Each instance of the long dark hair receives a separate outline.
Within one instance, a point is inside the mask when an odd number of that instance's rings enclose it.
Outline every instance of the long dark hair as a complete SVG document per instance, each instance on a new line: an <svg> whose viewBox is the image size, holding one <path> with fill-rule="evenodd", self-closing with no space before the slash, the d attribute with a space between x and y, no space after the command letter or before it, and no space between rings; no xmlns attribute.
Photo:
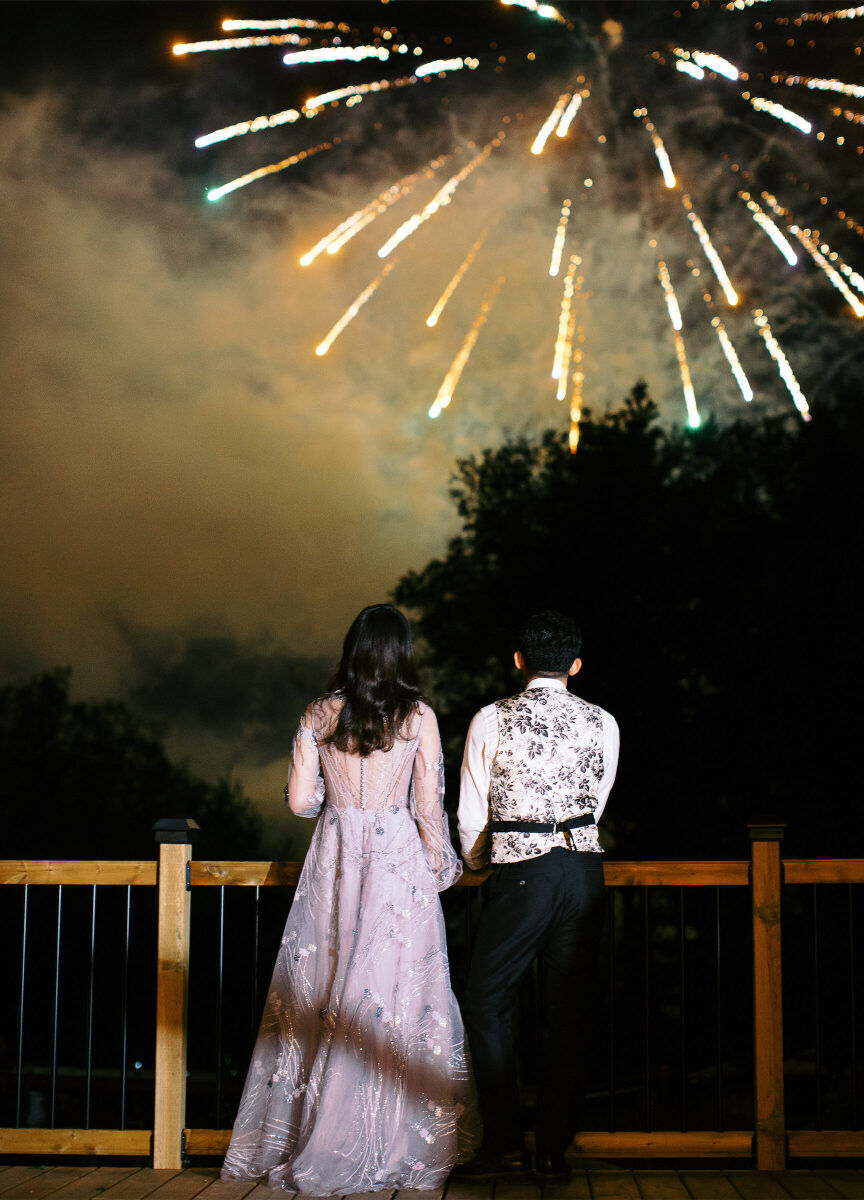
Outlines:
<svg viewBox="0 0 864 1200"><path fill-rule="evenodd" d="M374 751L391 749L398 732L409 715L416 710L421 696L420 684L413 658L412 637L408 621L398 609L388 603L365 607L354 620L345 638L341 661L331 688L344 700L337 723L324 740L342 751L366 756Z"/></svg>

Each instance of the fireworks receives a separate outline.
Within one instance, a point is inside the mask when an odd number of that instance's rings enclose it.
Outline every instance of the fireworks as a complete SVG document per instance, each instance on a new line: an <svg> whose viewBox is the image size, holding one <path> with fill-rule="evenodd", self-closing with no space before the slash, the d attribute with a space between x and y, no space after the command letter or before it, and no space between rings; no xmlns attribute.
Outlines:
<svg viewBox="0 0 864 1200"><path fill-rule="evenodd" d="M450 203L453 195L461 183L479 166L485 161L494 149L501 145L506 135L501 131L465 166L447 181L423 209L409 217L382 246L378 251L378 256L382 258L387 257L395 247L409 237L424 223L442 208Z"/></svg>
<svg viewBox="0 0 864 1200"><path fill-rule="evenodd" d="M312 156L329 149L340 142L341 138L336 137L331 141L325 142L311 148L301 151L278 162L261 167L207 192L207 199L212 202L219 200L226 194L243 187L265 176L280 172Z"/></svg>
<svg viewBox="0 0 864 1200"><path fill-rule="evenodd" d="M798 129L808 135L812 129L811 123L801 116L782 105L762 97L752 96L747 93L743 93L743 98L748 99L755 111L766 112L777 119Z"/></svg>
<svg viewBox="0 0 864 1200"><path fill-rule="evenodd" d="M582 276L577 274L582 259L568 243L574 201L589 200L578 229L581 242L583 229L600 230L603 226L594 219L610 202L610 184L615 184L613 169L626 163L630 148L621 146L619 138L610 138L608 148L601 152L598 146L607 144L607 130L598 136L591 124L615 109L609 99L629 92L630 84L624 76L616 76L617 65L639 44L629 29L626 42L615 21L605 20L595 38L597 56L603 60L587 83L584 75L563 76L559 85L567 88L559 94L550 112L537 114L534 137L528 136L531 156L521 169L532 173L530 186L559 197L569 192L561 205L550 249L544 238L540 250L531 250L535 278L548 266L548 275L556 279L563 273L562 292L548 303L557 307L557 324L552 371L558 400L569 401L570 416L569 439L572 452L578 447L584 375L584 331L578 319L584 293ZM216 51L285 46L285 52L277 56L289 70L286 87L295 82L298 67L333 64L334 76L324 75L328 89L303 99L303 93L285 96L294 103L276 112L236 122L197 137L195 145L203 148L258 132L281 131L293 153L213 188L206 195L211 202L266 176L282 172L310 157L335 147L343 138L335 137L298 151L289 139L298 136L288 128L341 104L351 109L366 97L477 70L480 63L464 40L471 23L458 30L461 40L453 44L453 56L436 58L415 65L408 75L362 82L346 82L346 72L338 72L338 64L371 63L367 75L387 74L374 63L396 63L398 55L422 56L422 48L406 40L408 32L394 28L353 29L344 23L289 17L267 20L223 20L223 38L199 42L177 42L172 51L178 57ZM740 305L739 296L748 297L750 282L742 277L739 288L733 285L722 258L736 262L743 273L747 259L739 253L734 260L729 259L729 245L717 247L696 208L708 214L716 210L717 196L710 193L714 174L708 169L714 148L724 142L693 137L700 110L695 110L690 120L678 122L670 149L676 154L677 178L667 149L645 106L634 110L649 135L666 190L679 192L672 206L666 202L667 193L655 188L649 198L650 204L664 207L667 213L677 210L678 197L728 305ZM419 199L417 210L401 221L377 251L379 258L389 260L349 306L314 351L319 358L324 357L343 330L372 298L395 264L394 252L428 221L448 207L460 186L490 158L492 151L501 147L510 117L503 118L501 129L492 136L495 126L487 125L481 137L471 127L470 121L482 119L483 106L474 105L474 92L451 94L458 89L447 87L447 96L438 96L442 104L450 104L449 113L454 129L458 127L473 157L456 158L453 173L443 184L432 184L438 189L428 202ZM772 99L738 89L751 79L765 79L765 91L772 84L864 98L864 84L781 71L750 75L715 50L686 48L685 33L676 33L684 45L675 45L672 37L661 39L667 49L651 51L654 61L673 66L678 74L701 81L706 88L721 78L741 85L732 89L731 104L738 105L738 95L757 111L802 134L815 133L814 141L843 144L844 139L817 132L809 119ZM790 238L795 238L860 319L864 315L864 276L840 258L817 230L790 223L793 217L766 193L762 193L766 208L749 192L737 192L753 220L766 235L791 268L799 262L800 252ZM335 255L399 200L411 194L421 182L430 180L451 155L441 153L424 166L400 177L342 220L332 220L333 227L305 251L298 261L308 267L325 253ZM450 403L503 282L503 274L495 282L483 281L483 300L429 410L429 417L437 417ZM687 424L694 429L701 423L682 333L682 313L670 276L676 259L659 260L657 270L672 331L685 401ZM406 317L424 319L428 329L436 328L445 310L484 246L491 224L488 213L479 214L474 230L486 225L456 269L430 311L406 312ZM810 419L807 402L761 308L752 311L760 335L777 366L778 372L803 417ZM580 117L579 156L568 155L564 146L556 156L555 170L543 173L544 164L531 161L541 158L553 134L565 140L593 89L602 102ZM711 324L744 402L751 402L754 392L728 331L719 316L711 313ZM502 0L503 5L519 7L545 21L574 30L574 24L554 6L534 0ZM794 19L776 18L782 25L832 21L864 17L864 4L856 8L799 14ZM522 255L534 223L513 223L508 241L495 250ZM749 221L737 207L723 226L727 240L746 238ZM864 126L864 114L839 106L844 102L835 100L832 116ZM489 203L484 190L469 188L460 209ZM499 72L517 56L504 45L494 68L484 63L484 69ZM441 219L440 230L441 245L453 244L453 218ZM769 126L766 139L802 144L794 135ZM398 159L400 112L397 107L392 124L393 157ZM863 229L839 207L833 212L852 229L864 236ZM723 6L729 11L742 11L760 0L736 0ZM552 28L544 34L548 42L560 41L560 48L571 45ZM731 95L728 87L714 87L717 107ZM549 57L553 70L543 76L543 87L548 87L561 60ZM620 193L612 192L612 203L627 193L628 179L624 169ZM767 123L750 121L750 131L755 137ZM671 83L674 97L688 90L683 83ZM604 156L605 173L596 170L597 158L591 154ZM676 29L684 31L687 13L676 11L675 16L684 18ZM329 119L351 121L344 110ZM588 57L585 71L594 71L594 57ZM615 270L604 272L607 284L615 279ZM713 298L703 290L704 301L713 309ZM359 136L367 137L370 126L361 125ZM523 56L532 61L538 56L533 49ZM502 193L513 204L513 195L503 186ZM582 15L579 19L589 25L591 17ZM698 1L681 9L701 7ZM764 43L759 42L760 53L767 53ZM546 315L551 324L555 308ZM449 46L452 40L448 35L442 41ZM492 41L489 46L498 52L499 46ZM582 190L598 185L590 194ZM488 249L482 257L484 262L490 257ZM509 156L501 155L503 168ZM310 44L316 34L320 44ZM771 215L785 219L778 223ZM477 144L466 139L476 136ZM545 49L540 38L540 54ZM755 181L748 184L756 191ZM786 42L795 45L794 37Z"/></svg>
<svg viewBox="0 0 864 1200"><path fill-rule="evenodd" d="M681 199L691 223L696 233L704 252L710 263L718 281L730 306L735 306L738 301L738 296L729 279L723 263L713 244L703 223L693 209L689 197L686 193Z"/></svg>
<svg viewBox="0 0 864 1200"><path fill-rule="evenodd" d="M221 39L191 43L176 43L172 48L174 55L178 56L206 52L265 47L275 45L308 45L311 39L295 34L284 34Z"/></svg>
<svg viewBox="0 0 864 1200"><path fill-rule="evenodd" d="M554 241L551 259L548 274L553 277L557 276L560 266L571 206L571 201L568 197L563 203Z"/></svg>
<svg viewBox="0 0 864 1200"><path fill-rule="evenodd" d="M429 417L435 419L451 403L454 392L478 338L480 330L486 321L498 292L505 280L502 275L487 291L471 326L444 380L428 413Z"/></svg>
<svg viewBox="0 0 864 1200"><path fill-rule="evenodd" d="M676 188L676 179L665 147L653 124L648 118L646 108L634 109L634 116L641 118L646 129L651 137L655 152L666 187L670 190Z"/></svg>
<svg viewBox="0 0 864 1200"><path fill-rule="evenodd" d="M381 192L376 198L347 218L327 234L299 259L301 266L308 266L323 252L333 255L390 206L412 191L419 180L431 178L436 170L446 161L446 156L431 160L423 170L409 174Z"/></svg>
<svg viewBox="0 0 864 1200"><path fill-rule="evenodd" d="M752 215L754 220L773 242L790 266L796 265L798 261L796 252L777 226L764 212L759 205L747 192L739 191L738 195L746 204Z"/></svg>
<svg viewBox="0 0 864 1200"><path fill-rule="evenodd" d="M753 316L755 325L778 369L778 373L785 384L796 407L806 421L811 420L809 406L791 367L782 349L773 334L767 317L762 309L754 309Z"/></svg>
<svg viewBox="0 0 864 1200"><path fill-rule="evenodd" d="M385 266L381 272L353 302L315 349L316 356L323 357L345 328L354 318L360 310L368 301L383 281L397 264L398 260L394 260Z"/></svg>
<svg viewBox="0 0 864 1200"><path fill-rule="evenodd" d="M555 105L538 132L531 146L531 153L537 157L541 154L553 130L564 118L568 105L572 98L572 93L564 92L558 99Z"/></svg>
<svg viewBox="0 0 864 1200"><path fill-rule="evenodd" d="M721 347L745 402L752 401L754 393L733 345L720 318L715 315L710 322L712 326L716 331Z"/></svg>
<svg viewBox="0 0 864 1200"><path fill-rule="evenodd" d="M665 301L671 324L674 330L680 331L682 327L682 319L676 296L671 281L666 263L661 260L658 264L658 277L664 292Z"/></svg>
<svg viewBox="0 0 864 1200"><path fill-rule="evenodd" d="M482 245L488 233L488 229L484 229L480 236L475 242L442 293L426 320L426 325L431 328L436 325L444 309L473 262Z"/></svg>
<svg viewBox="0 0 864 1200"><path fill-rule="evenodd" d="M788 228L808 252L813 260L824 272L832 284L843 296L857 317L864 317L864 306L847 285L844 280L823 253L809 230L803 230L796 224L789 224ZM769 192L762 192L763 197L777 215L788 216L787 212ZM833 253L826 244L825 251L829 254Z"/></svg>

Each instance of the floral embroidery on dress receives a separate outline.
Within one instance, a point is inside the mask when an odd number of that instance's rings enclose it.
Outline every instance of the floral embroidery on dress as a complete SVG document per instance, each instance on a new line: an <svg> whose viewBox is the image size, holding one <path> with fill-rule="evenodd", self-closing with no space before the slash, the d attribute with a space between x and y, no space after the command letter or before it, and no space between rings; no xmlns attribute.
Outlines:
<svg viewBox="0 0 864 1200"><path fill-rule="evenodd" d="M499 745L491 766L489 799L492 820L561 821L596 809L598 788L604 773L603 746L603 710L562 689L537 686L494 704L498 724ZM499 863L518 861L544 854L554 847L567 847L565 834L506 833L492 833L492 862ZM593 825L569 831L574 850L602 853L597 828Z"/></svg>

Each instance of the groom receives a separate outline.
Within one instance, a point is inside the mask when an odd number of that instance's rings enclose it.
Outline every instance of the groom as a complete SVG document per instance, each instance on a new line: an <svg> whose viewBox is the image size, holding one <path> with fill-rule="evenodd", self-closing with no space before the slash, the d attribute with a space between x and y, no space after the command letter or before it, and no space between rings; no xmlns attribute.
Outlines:
<svg viewBox="0 0 864 1200"><path fill-rule="evenodd" d="M481 709L471 721L464 754L458 815L460 840L466 865L479 870L491 861L463 1005L463 1015L475 1072L484 1127L483 1145L459 1173L479 1179L525 1171L528 1165L520 1122L516 1057L511 1026L521 984L535 956L541 956L541 1057L536 1130L536 1173L541 1180L566 1179L571 1172L564 1155L579 1128L583 1088L582 1044L595 1025L588 1007L604 915L602 857L596 828L615 778L619 741L617 723L609 713L567 691L567 680L581 669L581 634L572 619L551 610L531 616L522 633L513 659L526 681L525 691Z"/></svg>

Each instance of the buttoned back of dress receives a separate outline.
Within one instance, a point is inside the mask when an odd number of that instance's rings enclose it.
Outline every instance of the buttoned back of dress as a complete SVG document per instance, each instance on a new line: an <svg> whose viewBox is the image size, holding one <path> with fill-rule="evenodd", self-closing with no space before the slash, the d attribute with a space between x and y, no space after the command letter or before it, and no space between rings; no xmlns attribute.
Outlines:
<svg viewBox="0 0 864 1200"><path fill-rule="evenodd" d="M595 811L598 785L603 776L603 710L560 688L534 687L494 704L498 727L498 747L491 765L489 799L491 820L553 822ZM492 862L497 863L517 861L543 854L557 846L568 846L564 833L492 832ZM571 831L572 846L575 850L599 851L598 829L593 825Z"/></svg>

